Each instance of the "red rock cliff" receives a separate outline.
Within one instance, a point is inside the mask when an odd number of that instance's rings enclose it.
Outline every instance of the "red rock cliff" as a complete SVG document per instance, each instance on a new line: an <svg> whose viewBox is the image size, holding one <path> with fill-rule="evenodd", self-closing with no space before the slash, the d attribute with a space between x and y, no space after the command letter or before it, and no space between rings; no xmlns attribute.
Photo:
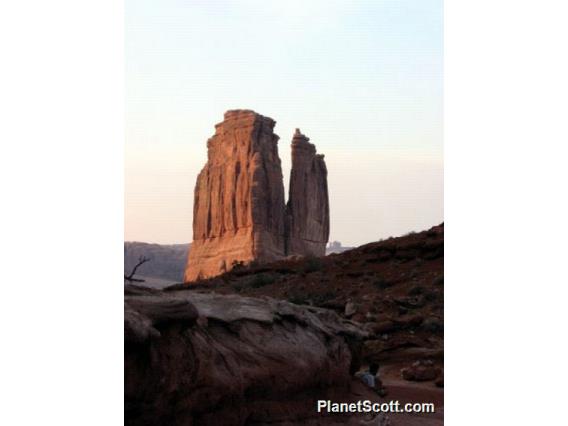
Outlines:
<svg viewBox="0 0 568 426"><path fill-rule="evenodd" d="M266 261L277 260L285 255L285 227L283 178L277 144L279 137L272 132L276 121L249 110L233 110L225 113L224 121L216 126L215 135L208 140L208 161L198 176L194 192L193 241L185 273L185 282L217 275L231 268L234 261L248 262L253 260Z"/></svg>

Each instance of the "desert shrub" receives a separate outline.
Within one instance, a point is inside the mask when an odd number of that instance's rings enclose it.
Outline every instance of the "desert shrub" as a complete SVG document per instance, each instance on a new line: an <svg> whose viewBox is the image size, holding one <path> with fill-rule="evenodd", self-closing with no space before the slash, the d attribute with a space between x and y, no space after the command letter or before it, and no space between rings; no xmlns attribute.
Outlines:
<svg viewBox="0 0 568 426"><path fill-rule="evenodd" d="M294 294L288 297L288 301L291 303L299 305L304 305L308 303L308 299L306 295L300 294Z"/></svg>
<svg viewBox="0 0 568 426"><path fill-rule="evenodd" d="M373 283L373 286L378 289L381 290L383 290L392 286L394 284L391 282L386 280L382 277L378 277Z"/></svg>
<svg viewBox="0 0 568 426"><path fill-rule="evenodd" d="M246 282L244 282L240 281L232 285L233 289L238 293L240 293L246 286Z"/></svg>
<svg viewBox="0 0 568 426"><path fill-rule="evenodd" d="M423 322L421 326L422 329L429 332L438 333L443 332L444 328L444 325L442 320L438 318L434 317L429 317L431 318L426 318Z"/></svg>
<svg viewBox="0 0 568 426"><path fill-rule="evenodd" d="M261 264L258 260L254 259L255 260L249 261L247 265L249 269L253 269L258 268Z"/></svg>
<svg viewBox="0 0 568 426"><path fill-rule="evenodd" d="M319 306L335 298L336 294L334 292L328 291L320 294L313 294L311 297L311 301L314 306Z"/></svg>
<svg viewBox="0 0 568 426"><path fill-rule="evenodd" d="M409 295L414 296L422 294L426 293L425 292L425 288L421 286L416 286L412 288L411 288L408 293Z"/></svg>
<svg viewBox="0 0 568 426"><path fill-rule="evenodd" d="M420 255L420 251L418 249L408 248L401 248L403 249L399 249L394 253L394 257L398 260L407 261L414 259Z"/></svg>
<svg viewBox="0 0 568 426"><path fill-rule="evenodd" d="M332 300L336 297L336 293L329 291L323 293L299 294L293 294L288 297L288 301L295 304L304 305L320 306Z"/></svg>
<svg viewBox="0 0 568 426"><path fill-rule="evenodd" d="M234 276L242 276L246 275L250 272L249 269L249 265L244 262L245 261L240 261L234 260L231 265L231 268L229 274L233 275Z"/></svg>
<svg viewBox="0 0 568 426"><path fill-rule="evenodd" d="M425 294L425 300L429 302L431 302L439 299L442 295L441 293L435 291L431 291Z"/></svg>
<svg viewBox="0 0 568 426"><path fill-rule="evenodd" d="M242 261L234 260L232 263L232 269L243 269L245 266L244 262Z"/></svg>
<svg viewBox="0 0 568 426"><path fill-rule="evenodd" d="M322 270L324 266L322 259L321 259L317 257L307 257L304 264L303 271L306 273L314 272Z"/></svg>
<svg viewBox="0 0 568 426"><path fill-rule="evenodd" d="M276 281L276 277L272 274L266 273L261 273L251 276L247 281L247 285L253 288L259 288L273 283Z"/></svg>
<svg viewBox="0 0 568 426"><path fill-rule="evenodd" d="M275 269L275 270L277 273L285 275L290 274L294 274L297 272L291 267L287 266L283 266Z"/></svg>
<svg viewBox="0 0 568 426"><path fill-rule="evenodd" d="M410 271L409 276L412 279L416 278L419 274L417 269L415 268L414 268Z"/></svg>

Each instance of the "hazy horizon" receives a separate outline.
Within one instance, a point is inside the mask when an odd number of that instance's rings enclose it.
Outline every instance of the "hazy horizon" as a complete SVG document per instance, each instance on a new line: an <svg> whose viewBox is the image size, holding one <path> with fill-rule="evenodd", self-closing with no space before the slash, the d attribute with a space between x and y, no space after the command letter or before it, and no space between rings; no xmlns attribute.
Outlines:
<svg viewBox="0 0 568 426"><path fill-rule="evenodd" d="M348 247L380 239L426 229L443 221L442 80L442 1L295 1L266 3L256 0L201 2L126 0L126 67L125 240L164 244L191 243L194 180L206 161L206 142L227 109L252 109L275 120L286 190L290 167L290 143L295 127L299 127L325 156L329 174L331 238Z"/></svg>

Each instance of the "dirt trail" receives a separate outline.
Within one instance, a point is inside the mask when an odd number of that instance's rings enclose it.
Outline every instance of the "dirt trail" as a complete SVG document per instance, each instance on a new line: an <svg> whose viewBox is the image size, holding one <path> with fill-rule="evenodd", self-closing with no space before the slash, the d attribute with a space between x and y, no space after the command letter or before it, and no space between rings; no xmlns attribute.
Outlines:
<svg viewBox="0 0 568 426"><path fill-rule="evenodd" d="M434 426L443 425L444 396L444 392L443 388L436 387L433 381L423 382L411 382L404 380L400 377L400 369L407 364L389 364L381 368L381 378L388 393L382 400L388 401L392 400L396 400L400 401L401 406L407 403L433 403L435 407L435 413L389 414L392 426Z"/></svg>

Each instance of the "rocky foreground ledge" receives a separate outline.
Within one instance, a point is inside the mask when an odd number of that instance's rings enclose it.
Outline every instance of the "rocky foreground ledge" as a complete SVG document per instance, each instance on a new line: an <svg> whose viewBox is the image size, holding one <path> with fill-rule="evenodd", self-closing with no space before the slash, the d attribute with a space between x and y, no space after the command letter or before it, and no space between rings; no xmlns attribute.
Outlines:
<svg viewBox="0 0 568 426"><path fill-rule="evenodd" d="M294 304L269 298L255 298L190 291L164 292L127 285L125 292L125 405L126 425L238 425L351 424L354 419L318 414L315 409L318 398L345 401L370 398L370 391L353 378L353 373L358 370L362 343L366 333L354 323L329 310Z"/></svg>

